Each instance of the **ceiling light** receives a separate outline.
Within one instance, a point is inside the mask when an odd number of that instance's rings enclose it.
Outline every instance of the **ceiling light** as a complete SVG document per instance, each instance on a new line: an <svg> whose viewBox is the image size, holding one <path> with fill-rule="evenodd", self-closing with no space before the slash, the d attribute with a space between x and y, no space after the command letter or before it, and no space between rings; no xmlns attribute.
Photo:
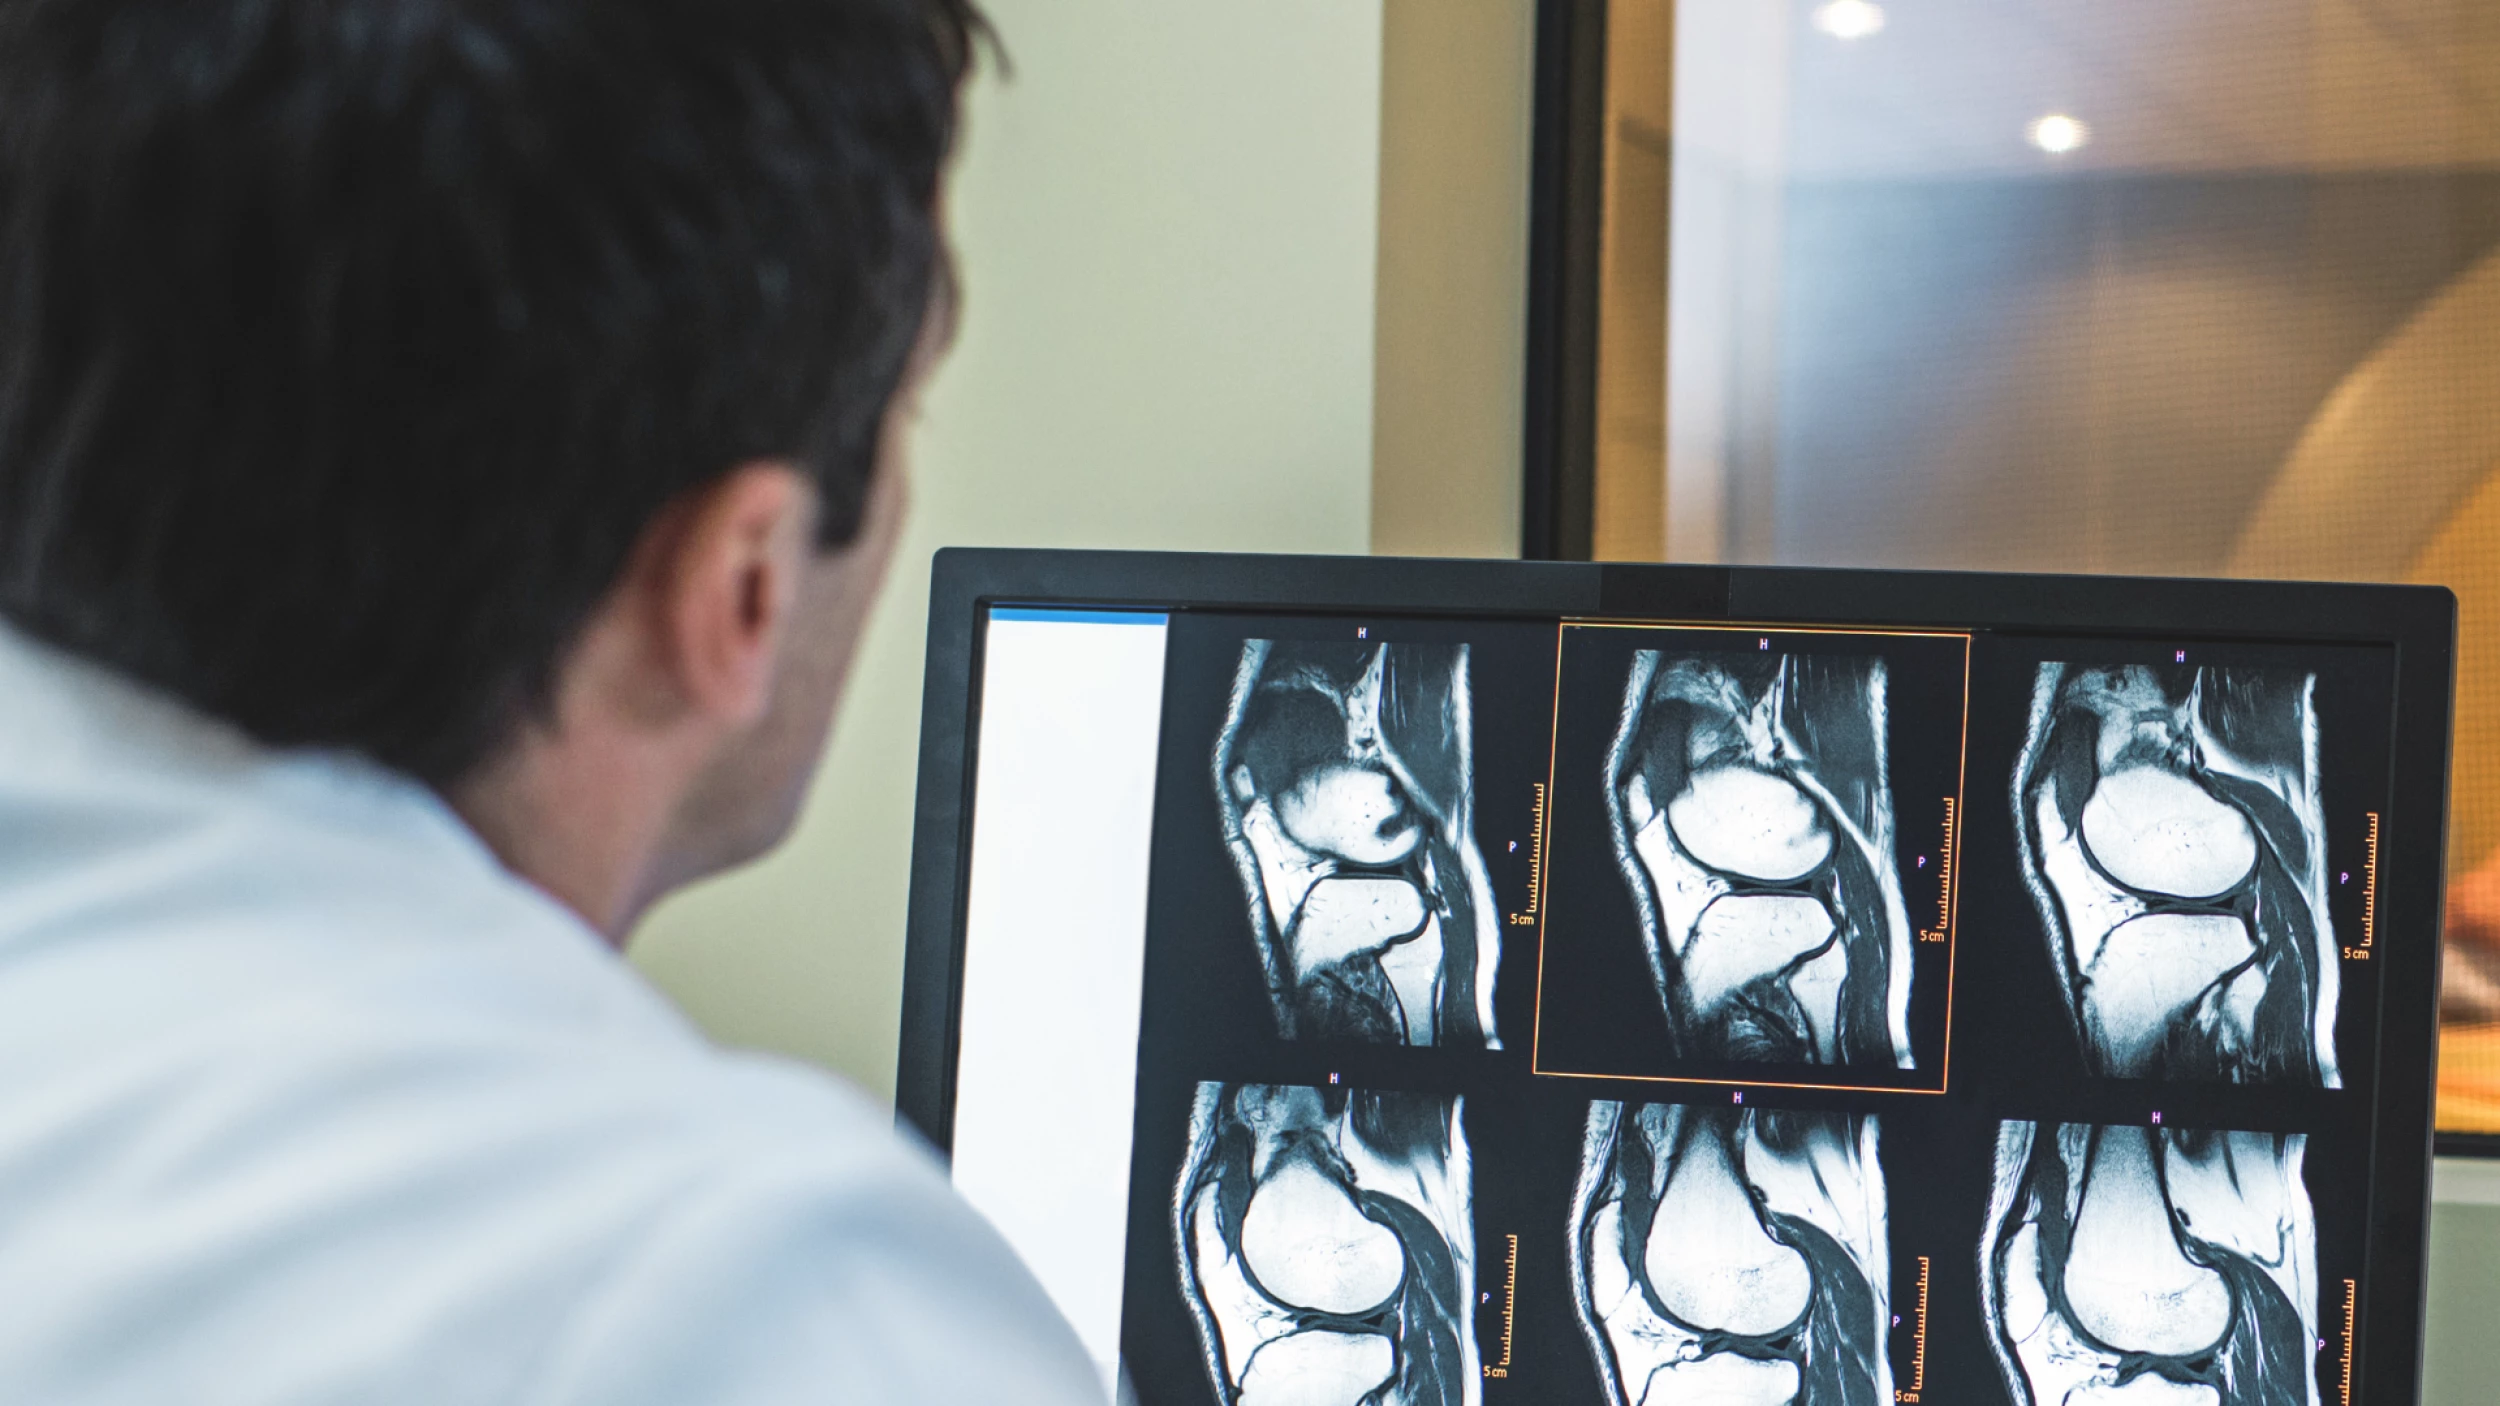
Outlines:
<svg viewBox="0 0 2500 1406"><path fill-rule="evenodd" d="M1886 17L1883 9L1871 0L1828 0L1813 11L1812 22L1822 32L1842 40L1855 40L1873 35L1884 27Z"/></svg>
<svg viewBox="0 0 2500 1406"><path fill-rule="evenodd" d="M2086 145L2091 138L2091 129L2083 121L2064 113L2054 113L2039 118L2027 126L2026 135L2032 145L2051 155L2063 155Z"/></svg>

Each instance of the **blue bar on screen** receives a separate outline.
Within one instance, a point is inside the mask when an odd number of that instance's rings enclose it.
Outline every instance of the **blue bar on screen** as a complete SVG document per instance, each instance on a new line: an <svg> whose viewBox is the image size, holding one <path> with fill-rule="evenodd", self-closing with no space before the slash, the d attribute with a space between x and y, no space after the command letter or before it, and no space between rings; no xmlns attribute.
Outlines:
<svg viewBox="0 0 2500 1406"><path fill-rule="evenodd" d="M1168 616L1165 612L1140 609L1115 609L1072 607L992 606L988 618L993 622L1001 621L1164 626L1168 624Z"/></svg>

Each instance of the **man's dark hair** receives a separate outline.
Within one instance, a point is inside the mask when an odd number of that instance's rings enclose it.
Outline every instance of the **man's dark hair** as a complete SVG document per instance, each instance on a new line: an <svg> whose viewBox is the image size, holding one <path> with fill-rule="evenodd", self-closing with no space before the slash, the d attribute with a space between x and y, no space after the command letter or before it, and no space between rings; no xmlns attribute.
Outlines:
<svg viewBox="0 0 2500 1406"><path fill-rule="evenodd" d="M272 744L353 749L439 785L467 773L549 698L560 661L645 528L670 501L754 458L802 463L821 489L823 542L844 544L857 532L881 426L945 267L937 192L980 22L967 0L0 0L0 612L24 631L162 688Z"/></svg>

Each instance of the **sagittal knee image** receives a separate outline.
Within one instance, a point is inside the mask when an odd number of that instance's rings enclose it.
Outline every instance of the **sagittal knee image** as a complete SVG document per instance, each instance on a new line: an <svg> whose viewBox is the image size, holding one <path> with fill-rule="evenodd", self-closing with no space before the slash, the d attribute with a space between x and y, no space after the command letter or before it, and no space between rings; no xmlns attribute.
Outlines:
<svg viewBox="0 0 2500 1406"><path fill-rule="evenodd" d="M1499 1048L1491 1000L1500 951L1498 917L1474 829L1468 649L1463 645L1301 643L1253 640L1244 650L1213 763L1225 837L1242 880L1279 1031L1286 1039L1342 1039L1406 1045Z"/></svg>
<svg viewBox="0 0 2500 1406"><path fill-rule="evenodd" d="M2302 673L2187 666L2077 667L2051 663L2039 668L2025 748L2013 782L2024 875L2038 907L2087 1066L2106 1076L2340 1087L2334 1038L2337 997L2336 939L2330 922L2313 677Z"/></svg>
<svg viewBox="0 0 2500 1406"><path fill-rule="evenodd" d="M1196 1320L1214 1393L1227 1406L1472 1406L1481 1399L1480 1368L1472 1329L1473 1249L1470 1167L1458 1099L1349 1089L1207 1083L1200 1085L1174 1207L1183 1291Z"/></svg>
<svg viewBox="0 0 2500 1406"><path fill-rule="evenodd" d="M1980 1259L1982 1306L2001 1371L2017 1406L2098 1406L2123 1402L2177 1403L2181 1406L2316 1406L2316 1232L2302 1171L2304 1138L2299 1135L2011 1122L2001 1125L1992 1196Z"/></svg>
<svg viewBox="0 0 2500 1406"><path fill-rule="evenodd" d="M1644 650L1634 656L1616 738L1608 754L1606 794L1618 863L1632 890L1651 972L1679 1058L1912 1068L1908 1020L1912 936L1894 850L1894 809L1886 756L1886 670L1881 658L1784 654L1679 656Z"/></svg>
<svg viewBox="0 0 2500 1406"><path fill-rule="evenodd" d="M1601 1378L1613 1406L1870 1406L1890 1402L1887 1200L1878 1158L1875 1115L1600 1103L1593 1105L1568 1237L1577 1308Z"/></svg>

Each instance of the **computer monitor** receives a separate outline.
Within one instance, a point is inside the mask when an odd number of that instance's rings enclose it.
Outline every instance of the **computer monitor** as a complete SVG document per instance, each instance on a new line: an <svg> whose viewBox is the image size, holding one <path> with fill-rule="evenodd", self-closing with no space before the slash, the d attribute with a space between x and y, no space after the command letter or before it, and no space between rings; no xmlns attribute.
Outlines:
<svg viewBox="0 0 2500 1406"><path fill-rule="evenodd" d="M1864 571L949 550L933 572L898 1102L1061 1305L1107 1376L1142 1403L1961 1403L2333 1406L2413 1400L2420 1361L2454 602L2439 588Z"/></svg>

